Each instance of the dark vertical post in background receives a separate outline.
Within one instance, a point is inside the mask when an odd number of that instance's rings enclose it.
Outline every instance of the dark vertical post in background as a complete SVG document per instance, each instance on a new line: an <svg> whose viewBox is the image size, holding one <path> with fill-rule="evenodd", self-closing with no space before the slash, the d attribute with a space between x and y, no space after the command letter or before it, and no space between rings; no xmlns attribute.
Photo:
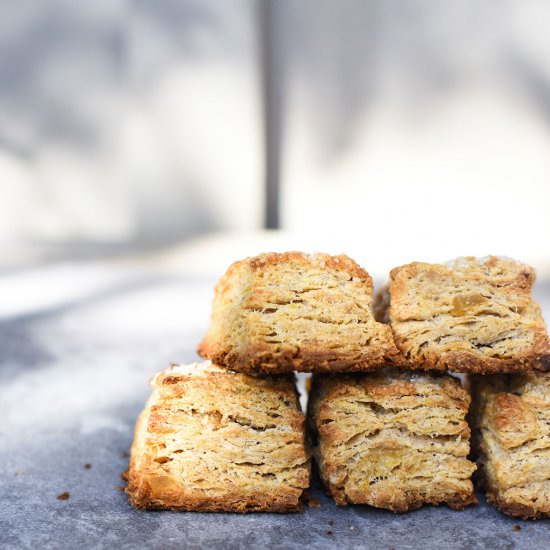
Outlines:
<svg viewBox="0 0 550 550"><path fill-rule="evenodd" d="M280 75L277 51L275 24L275 2L271 0L260 0L258 4L259 14L259 21L260 69L262 90L263 110L264 154L264 187L265 191L264 212L264 227L268 229L276 229L280 227L280 146L281 126Z"/></svg>

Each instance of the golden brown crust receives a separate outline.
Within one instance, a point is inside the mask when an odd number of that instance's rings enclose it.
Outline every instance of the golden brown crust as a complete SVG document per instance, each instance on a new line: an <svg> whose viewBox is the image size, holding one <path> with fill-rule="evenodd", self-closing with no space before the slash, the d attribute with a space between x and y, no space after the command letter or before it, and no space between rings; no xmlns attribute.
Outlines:
<svg viewBox="0 0 550 550"><path fill-rule="evenodd" d="M536 436L537 430L536 417L525 403L520 396L508 393L498 393L492 400L488 414L492 416L495 431L498 435L500 443L504 448L509 449L516 447L523 444Z"/></svg>
<svg viewBox="0 0 550 550"><path fill-rule="evenodd" d="M470 477L476 466L468 460L470 431L465 418L471 398L458 381L447 375L431 375L401 372L395 369L385 369L374 374L354 375L315 375L308 406L308 422L314 443L313 452L327 490L338 505L363 504L389 509L395 512L405 512L427 504L446 504L457 510L476 502Z"/></svg>
<svg viewBox="0 0 550 550"><path fill-rule="evenodd" d="M213 366L209 361L187 366L175 366L157 375L152 382L153 392L136 425L129 467L127 492L132 505L139 508L190 511L213 511L246 512L256 511L283 512L298 511L301 507L300 497L309 484L309 453L305 441L304 417L300 410L294 382L290 376L259 378L233 372Z"/></svg>
<svg viewBox="0 0 550 550"><path fill-rule="evenodd" d="M309 255L296 252L266 254L236 262L231 265L216 287L210 327L198 350L200 355L235 371L271 373L296 371L313 372L364 371L379 367L397 354L390 327L375 321L371 310L373 285L369 274L347 256Z"/></svg>
<svg viewBox="0 0 550 550"><path fill-rule="evenodd" d="M512 375L474 376L471 381L475 397L472 415L481 480L489 502L506 514L527 519L550 517L550 373L529 373Z"/></svg>
<svg viewBox="0 0 550 550"><path fill-rule="evenodd" d="M503 499L499 498L498 493L488 488L486 495L487 501L492 505L499 509L503 513L513 517L517 517L524 520L535 519L540 519L544 517L548 517L548 514L538 513L534 507L517 503L511 503Z"/></svg>
<svg viewBox="0 0 550 550"><path fill-rule="evenodd" d="M390 322L400 357L395 362L408 368L415 369L478 373L508 373L550 369L550 345L539 307L532 298L531 291L535 276L534 269L517 262L496 257L482 259L464 258L445 265L415 262L392 270L389 290L377 299L377 319Z"/></svg>

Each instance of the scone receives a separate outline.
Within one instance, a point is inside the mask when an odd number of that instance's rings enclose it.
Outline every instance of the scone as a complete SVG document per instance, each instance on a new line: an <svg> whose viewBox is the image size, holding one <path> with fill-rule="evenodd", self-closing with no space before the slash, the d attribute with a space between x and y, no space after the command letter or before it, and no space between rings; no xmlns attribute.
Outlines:
<svg viewBox="0 0 550 550"><path fill-rule="evenodd" d="M222 278L216 288L209 331L199 347L200 355L226 367L243 372L283 372L362 371L378 367L397 353L390 328L375 321L371 310L373 287L370 275L347 256L311 255L291 252L265 254L234 263Z"/></svg>
<svg viewBox="0 0 550 550"><path fill-rule="evenodd" d="M550 373L530 373L510 375L474 376L472 382L474 404L472 417L475 428L475 437L478 454L478 462L488 501L507 514L524 518L550 517Z"/></svg>
<svg viewBox="0 0 550 550"><path fill-rule="evenodd" d="M494 257L479 259L470 257L456 260L448 264L412 263L392 270L389 286L376 297L375 311L378 320L390 323L403 366L428 370L448 370L458 372L489 373L527 371L537 368L544 370L550 366L550 347L545 325L539 307L530 294L535 275L534 269L513 260Z"/></svg>
<svg viewBox="0 0 550 550"><path fill-rule="evenodd" d="M176 366L156 375L152 381L153 392L137 422L131 453L127 491L131 503L138 508L156 508L186 511L271 512L286 512L299 510L301 493L308 487L310 470L308 451L305 445L305 420L299 406L297 392L292 377L274 377L258 378L221 369L206 361L190 365Z"/></svg>
<svg viewBox="0 0 550 550"><path fill-rule="evenodd" d="M427 504L446 504L457 511L476 501L471 476L476 468L467 458L470 448L470 429L465 419L471 398L461 386L459 381L447 375L430 375L385 369L374 374L348 375L315 375L308 405L308 421L314 444L313 452L322 478L328 491L338 505L365 504L398 512L405 512Z"/></svg>

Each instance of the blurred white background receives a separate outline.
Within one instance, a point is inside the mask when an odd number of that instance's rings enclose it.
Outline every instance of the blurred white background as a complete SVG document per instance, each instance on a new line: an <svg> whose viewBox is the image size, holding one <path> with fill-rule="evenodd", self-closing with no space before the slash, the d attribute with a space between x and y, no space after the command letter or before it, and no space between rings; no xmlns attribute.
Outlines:
<svg viewBox="0 0 550 550"><path fill-rule="evenodd" d="M23 2L1 0L0 29L0 266L10 268L38 261L185 249L186 262L225 267L225 262L259 250L291 248L349 253L377 276L409 260L444 260L459 255L502 254L519 258L549 274L550 198L550 45L547 28L550 4L540 1L386 1L122 0ZM258 231L267 227L283 231L267 235Z"/></svg>

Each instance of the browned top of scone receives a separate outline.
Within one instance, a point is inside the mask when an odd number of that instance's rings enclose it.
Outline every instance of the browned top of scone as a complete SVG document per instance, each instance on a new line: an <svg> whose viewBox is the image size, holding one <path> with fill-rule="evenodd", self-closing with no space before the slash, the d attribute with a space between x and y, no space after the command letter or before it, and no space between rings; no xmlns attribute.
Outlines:
<svg viewBox="0 0 550 550"><path fill-rule="evenodd" d="M315 253L309 254L296 251L289 252L275 252L263 253L257 256L247 258L233 262L229 267L218 283L217 288L221 293L224 289L224 285L234 276L234 274L245 266L253 272L260 272L271 266L279 264L290 264L296 267L307 267L313 264L325 269L332 269L336 271L344 271L352 276L361 279L372 291L373 285L372 279L367 271L345 254L334 256L324 253Z"/></svg>
<svg viewBox="0 0 550 550"><path fill-rule="evenodd" d="M497 286L505 286L516 285L529 291L535 279L535 270L531 267L514 259L497 256L488 256L484 258L469 256L455 259L443 264L435 264L423 262L414 262L397 267L391 270L390 277L392 281L398 276L402 277L415 276L422 272L427 278L432 277L437 273L446 273L450 271L462 274L470 279L489 281Z"/></svg>
<svg viewBox="0 0 550 550"><path fill-rule="evenodd" d="M344 270L352 275L366 280L370 280L370 275L353 260L345 254L337 255L333 256L325 253L313 253L309 254L295 251L280 253L276 252L264 253L248 259L252 270L263 269L266 265L291 262L305 265L311 263L331 269L340 270Z"/></svg>
<svg viewBox="0 0 550 550"><path fill-rule="evenodd" d="M204 400L206 405L210 406L215 401L216 393L221 397L231 395L237 400L241 399L248 393L264 396L266 398L282 399L298 411L300 407L295 386L295 376L291 374L280 374L267 377L263 376L257 376L240 373L217 366L209 361L201 361L184 365L172 365L167 369L156 374L151 380L150 384L154 391L159 392L159 397L179 397L187 393L191 390L200 396L200 401ZM208 393L212 399L204 399Z"/></svg>
<svg viewBox="0 0 550 550"><path fill-rule="evenodd" d="M372 279L366 271L345 255L333 256L321 253L307 254L296 252L268 253L233 263L218 283L213 304L211 322L207 335L199 347L200 354L228 368L243 372L338 371L366 370L380 365L397 353L390 329L386 326L376 322L372 313Z"/></svg>
<svg viewBox="0 0 550 550"><path fill-rule="evenodd" d="M445 264L434 264L415 262L391 270L389 290L377 299L377 318L389 322L393 329L395 341L402 355L402 364L414 368L486 373L523 371L550 366L550 345L539 307L530 294L536 273L531 267L511 259L492 256L483 259L461 258Z"/></svg>
<svg viewBox="0 0 550 550"><path fill-rule="evenodd" d="M313 403L318 404L333 402L340 399L356 399L360 401L366 397L375 402L383 403L387 409L409 411L417 422L419 417L416 410L419 406L424 407L441 406L454 409L463 416L467 413L471 400L469 392L463 388L459 380L452 376L435 373L428 374L408 371L391 367L386 367L376 372L360 374L315 376L312 389ZM469 435L469 430L464 422L464 426Z"/></svg>

